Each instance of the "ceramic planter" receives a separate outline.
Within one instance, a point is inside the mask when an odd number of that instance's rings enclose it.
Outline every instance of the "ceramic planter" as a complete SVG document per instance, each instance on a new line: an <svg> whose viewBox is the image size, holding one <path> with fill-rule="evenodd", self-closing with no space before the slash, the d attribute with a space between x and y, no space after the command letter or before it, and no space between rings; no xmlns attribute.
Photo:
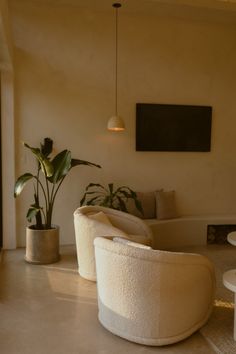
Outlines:
<svg viewBox="0 0 236 354"><path fill-rule="evenodd" d="M37 264L48 264L57 262L60 258L59 251L59 227L55 225L53 229L41 230L36 230L31 226L26 228L26 251L25 260L30 263Z"/></svg>

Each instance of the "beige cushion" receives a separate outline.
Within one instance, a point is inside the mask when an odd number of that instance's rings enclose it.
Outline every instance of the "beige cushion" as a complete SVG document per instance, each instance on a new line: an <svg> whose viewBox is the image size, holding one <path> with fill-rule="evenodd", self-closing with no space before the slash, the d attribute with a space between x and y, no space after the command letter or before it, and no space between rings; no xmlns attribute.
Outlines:
<svg viewBox="0 0 236 354"><path fill-rule="evenodd" d="M132 242L134 241L124 238L118 237L114 237L113 240L115 242L123 244L134 247L145 249L152 249L151 247L137 242Z"/></svg>
<svg viewBox="0 0 236 354"><path fill-rule="evenodd" d="M112 224L109 219L107 215L103 212L101 211L99 212L90 214L90 215L87 216L92 219L103 223L107 225L112 225Z"/></svg>
<svg viewBox="0 0 236 354"><path fill-rule="evenodd" d="M156 194L156 218L159 219L169 219L174 218L178 216L176 208L175 193L175 191L157 191Z"/></svg>
<svg viewBox="0 0 236 354"><path fill-rule="evenodd" d="M127 209L129 213L138 217L145 219L149 219L156 218L156 203L155 192L136 192L137 196L137 199L141 202L144 214L140 213L135 206L135 204L133 200L128 200L127 205Z"/></svg>

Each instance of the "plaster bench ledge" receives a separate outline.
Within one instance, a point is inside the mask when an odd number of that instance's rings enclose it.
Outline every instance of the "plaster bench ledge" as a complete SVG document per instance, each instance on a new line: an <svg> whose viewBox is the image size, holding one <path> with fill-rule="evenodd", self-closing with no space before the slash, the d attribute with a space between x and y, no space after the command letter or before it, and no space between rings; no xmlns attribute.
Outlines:
<svg viewBox="0 0 236 354"><path fill-rule="evenodd" d="M190 246L207 245L207 229L208 225L235 224L236 226L236 214L211 214L207 215L182 216L177 218L160 220L156 219L145 219L146 223L151 227L153 234L153 249L167 249L175 247Z"/></svg>

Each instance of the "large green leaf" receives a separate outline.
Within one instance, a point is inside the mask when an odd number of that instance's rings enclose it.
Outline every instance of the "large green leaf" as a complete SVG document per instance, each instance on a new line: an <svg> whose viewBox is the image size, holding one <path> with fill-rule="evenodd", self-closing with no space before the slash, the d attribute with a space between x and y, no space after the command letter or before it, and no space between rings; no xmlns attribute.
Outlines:
<svg viewBox="0 0 236 354"><path fill-rule="evenodd" d="M118 190L116 194L121 196L122 198L125 197L126 199L133 198L130 192L128 192L124 190Z"/></svg>
<svg viewBox="0 0 236 354"><path fill-rule="evenodd" d="M95 187L98 187L98 189L102 189L106 191L107 191L105 187L104 188L101 184L95 183L91 183L88 185L87 186L85 190L88 191L88 189Z"/></svg>
<svg viewBox="0 0 236 354"><path fill-rule="evenodd" d="M134 199L135 205L138 211L139 210L140 211L143 216L144 214L142 206L142 203L140 202L141 201L136 198Z"/></svg>
<svg viewBox="0 0 236 354"><path fill-rule="evenodd" d="M76 166L79 165L84 165L94 167L101 168L101 166L97 164L92 163L84 160L76 159L71 159L71 168Z"/></svg>
<svg viewBox="0 0 236 354"><path fill-rule="evenodd" d="M96 199L96 205L100 205L100 201L103 201L108 192L102 185L93 183L91 183L86 187L85 192L81 200L80 201L80 206L85 205L83 204L88 205L88 201L89 203L91 201L91 198ZM93 191L94 187L98 187L98 190L94 190ZM92 189L92 191L89 191L89 189ZM95 195L95 197L92 196ZM89 197L90 199L88 199Z"/></svg>
<svg viewBox="0 0 236 354"><path fill-rule="evenodd" d="M125 192L125 191L134 197L135 195L136 197L136 193L129 188L130 187L124 186L122 186L118 188L117 191L118 193L120 191Z"/></svg>
<svg viewBox="0 0 236 354"><path fill-rule="evenodd" d="M49 178L48 179L51 183L55 184L59 182L62 178L66 176L69 171L71 167L71 152L68 150L63 150L63 151L56 155L52 161L51 161L54 171L53 175Z"/></svg>
<svg viewBox="0 0 236 354"><path fill-rule="evenodd" d="M98 205L99 203L98 204L99 197L97 196L90 199L90 200L86 202L86 205Z"/></svg>
<svg viewBox="0 0 236 354"><path fill-rule="evenodd" d="M30 173L25 173L24 175L20 176L17 180L15 184L14 191L14 197L17 197L22 191L26 184L30 179L34 178L34 176Z"/></svg>
<svg viewBox="0 0 236 354"><path fill-rule="evenodd" d="M110 195L107 195L107 197L106 195L100 205L103 206L107 207L112 208L113 200Z"/></svg>
<svg viewBox="0 0 236 354"><path fill-rule="evenodd" d="M35 156L39 162L41 166L41 168L43 172L46 176L47 177L51 177L53 174L54 170L52 165L48 158L42 154L39 148L34 148L29 146L28 144L24 143L23 143L25 147L26 147L31 150L31 151Z"/></svg>
<svg viewBox="0 0 236 354"><path fill-rule="evenodd" d="M127 212L127 209L125 203L121 197L117 196L118 201L119 205L119 210L126 212Z"/></svg>
<svg viewBox="0 0 236 354"><path fill-rule="evenodd" d="M80 206L84 205L86 199L88 195L92 196L90 195L95 194L97 199L98 195L97 197L97 192L93 191L94 192L87 192L85 193L80 201Z"/></svg>

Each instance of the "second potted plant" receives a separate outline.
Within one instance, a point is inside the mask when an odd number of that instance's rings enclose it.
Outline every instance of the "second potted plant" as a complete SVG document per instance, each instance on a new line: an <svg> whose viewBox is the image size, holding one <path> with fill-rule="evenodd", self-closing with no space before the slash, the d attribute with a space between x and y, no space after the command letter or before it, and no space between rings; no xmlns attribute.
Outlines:
<svg viewBox="0 0 236 354"><path fill-rule="evenodd" d="M130 188L126 186L122 186L114 189L114 183L108 183L108 187L104 187L104 186L98 183L90 183L86 188L83 196L80 202L80 206L87 205L98 205L114 209L123 211L124 212L128 212L127 204L126 204L129 200L133 200L134 203L137 210L143 215L143 210L142 205L140 201L137 197L137 193Z"/></svg>

